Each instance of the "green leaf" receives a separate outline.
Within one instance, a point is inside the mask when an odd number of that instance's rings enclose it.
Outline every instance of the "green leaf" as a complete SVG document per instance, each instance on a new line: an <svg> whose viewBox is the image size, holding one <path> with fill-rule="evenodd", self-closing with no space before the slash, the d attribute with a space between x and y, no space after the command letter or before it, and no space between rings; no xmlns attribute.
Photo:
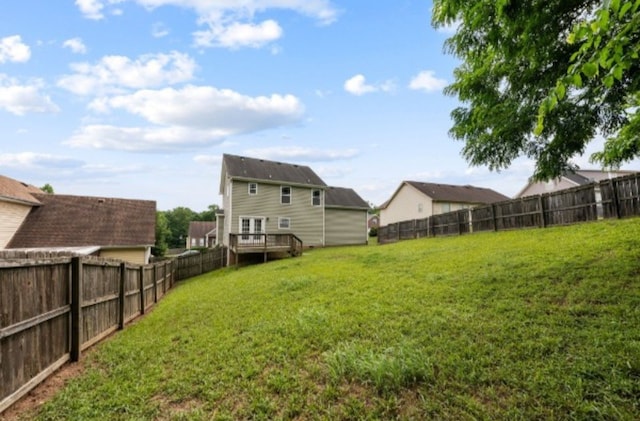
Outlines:
<svg viewBox="0 0 640 421"><path fill-rule="evenodd" d="M564 97L566 92L566 88L564 84L560 81L558 81L556 88L556 94L559 100L562 100Z"/></svg>
<svg viewBox="0 0 640 421"><path fill-rule="evenodd" d="M612 0L610 6L612 10L616 13L618 13L620 6L620 0Z"/></svg>
<svg viewBox="0 0 640 421"><path fill-rule="evenodd" d="M609 25L609 21L610 17L609 11L606 9L601 9L599 17L598 22L600 29L601 30L606 31Z"/></svg>
<svg viewBox="0 0 640 421"><path fill-rule="evenodd" d="M591 78L592 77L596 75L598 70L598 66L595 64L590 62L585 64L582 67L582 71L586 76Z"/></svg>
<svg viewBox="0 0 640 421"><path fill-rule="evenodd" d="M613 86L614 80L613 76L610 74L606 75L603 80L604 85L608 88L610 88Z"/></svg>
<svg viewBox="0 0 640 421"><path fill-rule="evenodd" d="M626 13L633 5L631 2L625 2L627 3L623 4L618 14L618 18L621 19L623 18Z"/></svg>
<svg viewBox="0 0 640 421"><path fill-rule="evenodd" d="M623 66L619 65L617 65L613 67L612 71L613 77L619 81L622 79L623 70Z"/></svg>
<svg viewBox="0 0 640 421"><path fill-rule="evenodd" d="M573 76L573 83L576 87L581 88L582 86L582 79L579 73L575 73Z"/></svg>

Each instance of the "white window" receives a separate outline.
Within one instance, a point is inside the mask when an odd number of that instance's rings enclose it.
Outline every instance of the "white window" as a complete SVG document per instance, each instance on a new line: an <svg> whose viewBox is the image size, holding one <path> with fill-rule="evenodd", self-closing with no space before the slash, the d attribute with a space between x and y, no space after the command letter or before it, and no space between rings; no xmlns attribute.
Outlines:
<svg viewBox="0 0 640 421"><path fill-rule="evenodd" d="M251 195L257 195L258 191L258 184L256 183L249 183L248 186L248 194Z"/></svg>
<svg viewBox="0 0 640 421"><path fill-rule="evenodd" d="M421 213L423 212L423 203L419 203L418 206L418 212Z"/></svg>
<svg viewBox="0 0 640 421"><path fill-rule="evenodd" d="M284 204L290 204L291 202L291 187L289 186L281 186L281 203Z"/></svg>
<svg viewBox="0 0 640 421"><path fill-rule="evenodd" d="M290 229L291 225L291 221L290 218L286 217L279 217L278 220L278 228L281 229Z"/></svg>
<svg viewBox="0 0 640 421"><path fill-rule="evenodd" d="M451 204L449 203L442 203L441 205L441 209L442 213L446 213L451 211Z"/></svg>
<svg viewBox="0 0 640 421"><path fill-rule="evenodd" d="M321 190L317 189L313 190L312 191L312 206L320 206L321 204Z"/></svg>

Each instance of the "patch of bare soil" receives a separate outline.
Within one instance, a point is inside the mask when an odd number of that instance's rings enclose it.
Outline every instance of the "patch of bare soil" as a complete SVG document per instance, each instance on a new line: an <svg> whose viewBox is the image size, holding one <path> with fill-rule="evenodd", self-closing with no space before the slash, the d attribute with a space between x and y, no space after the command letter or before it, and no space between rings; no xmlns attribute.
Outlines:
<svg viewBox="0 0 640 421"><path fill-rule="evenodd" d="M83 372L85 367L84 358L81 358L79 362L68 363L63 366L24 396L0 415L0 420L5 421L27 420L31 418L39 408L56 394L69 380L78 376Z"/></svg>

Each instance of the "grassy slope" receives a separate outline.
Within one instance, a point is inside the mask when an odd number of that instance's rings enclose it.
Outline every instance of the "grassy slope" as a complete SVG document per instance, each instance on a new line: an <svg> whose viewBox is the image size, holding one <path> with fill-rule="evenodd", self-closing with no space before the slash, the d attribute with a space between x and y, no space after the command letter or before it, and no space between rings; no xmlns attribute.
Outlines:
<svg viewBox="0 0 640 421"><path fill-rule="evenodd" d="M239 269L226 269L183 282L146 318L100 346L88 356L90 369L80 378L73 381L38 414L41 419L377 419L638 419L640 414L640 219L558 228L409 241L392 245L314 250L299 258Z"/></svg>

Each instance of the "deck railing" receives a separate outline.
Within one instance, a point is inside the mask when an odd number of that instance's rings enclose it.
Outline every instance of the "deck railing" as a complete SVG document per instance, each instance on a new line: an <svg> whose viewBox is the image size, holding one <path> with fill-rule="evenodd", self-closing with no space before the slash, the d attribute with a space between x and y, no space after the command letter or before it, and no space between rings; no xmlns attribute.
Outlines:
<svg viewBox="0 0 640 421"><path fill-rule="evenodd" d="M229 240L229 246L232 252L237 254L250 253L263 253L283 251L288 252L293 256L297 256L302 253L303 243L301 239L294 234L283 234L247 233L237 234L231 233Z"/></svg>

